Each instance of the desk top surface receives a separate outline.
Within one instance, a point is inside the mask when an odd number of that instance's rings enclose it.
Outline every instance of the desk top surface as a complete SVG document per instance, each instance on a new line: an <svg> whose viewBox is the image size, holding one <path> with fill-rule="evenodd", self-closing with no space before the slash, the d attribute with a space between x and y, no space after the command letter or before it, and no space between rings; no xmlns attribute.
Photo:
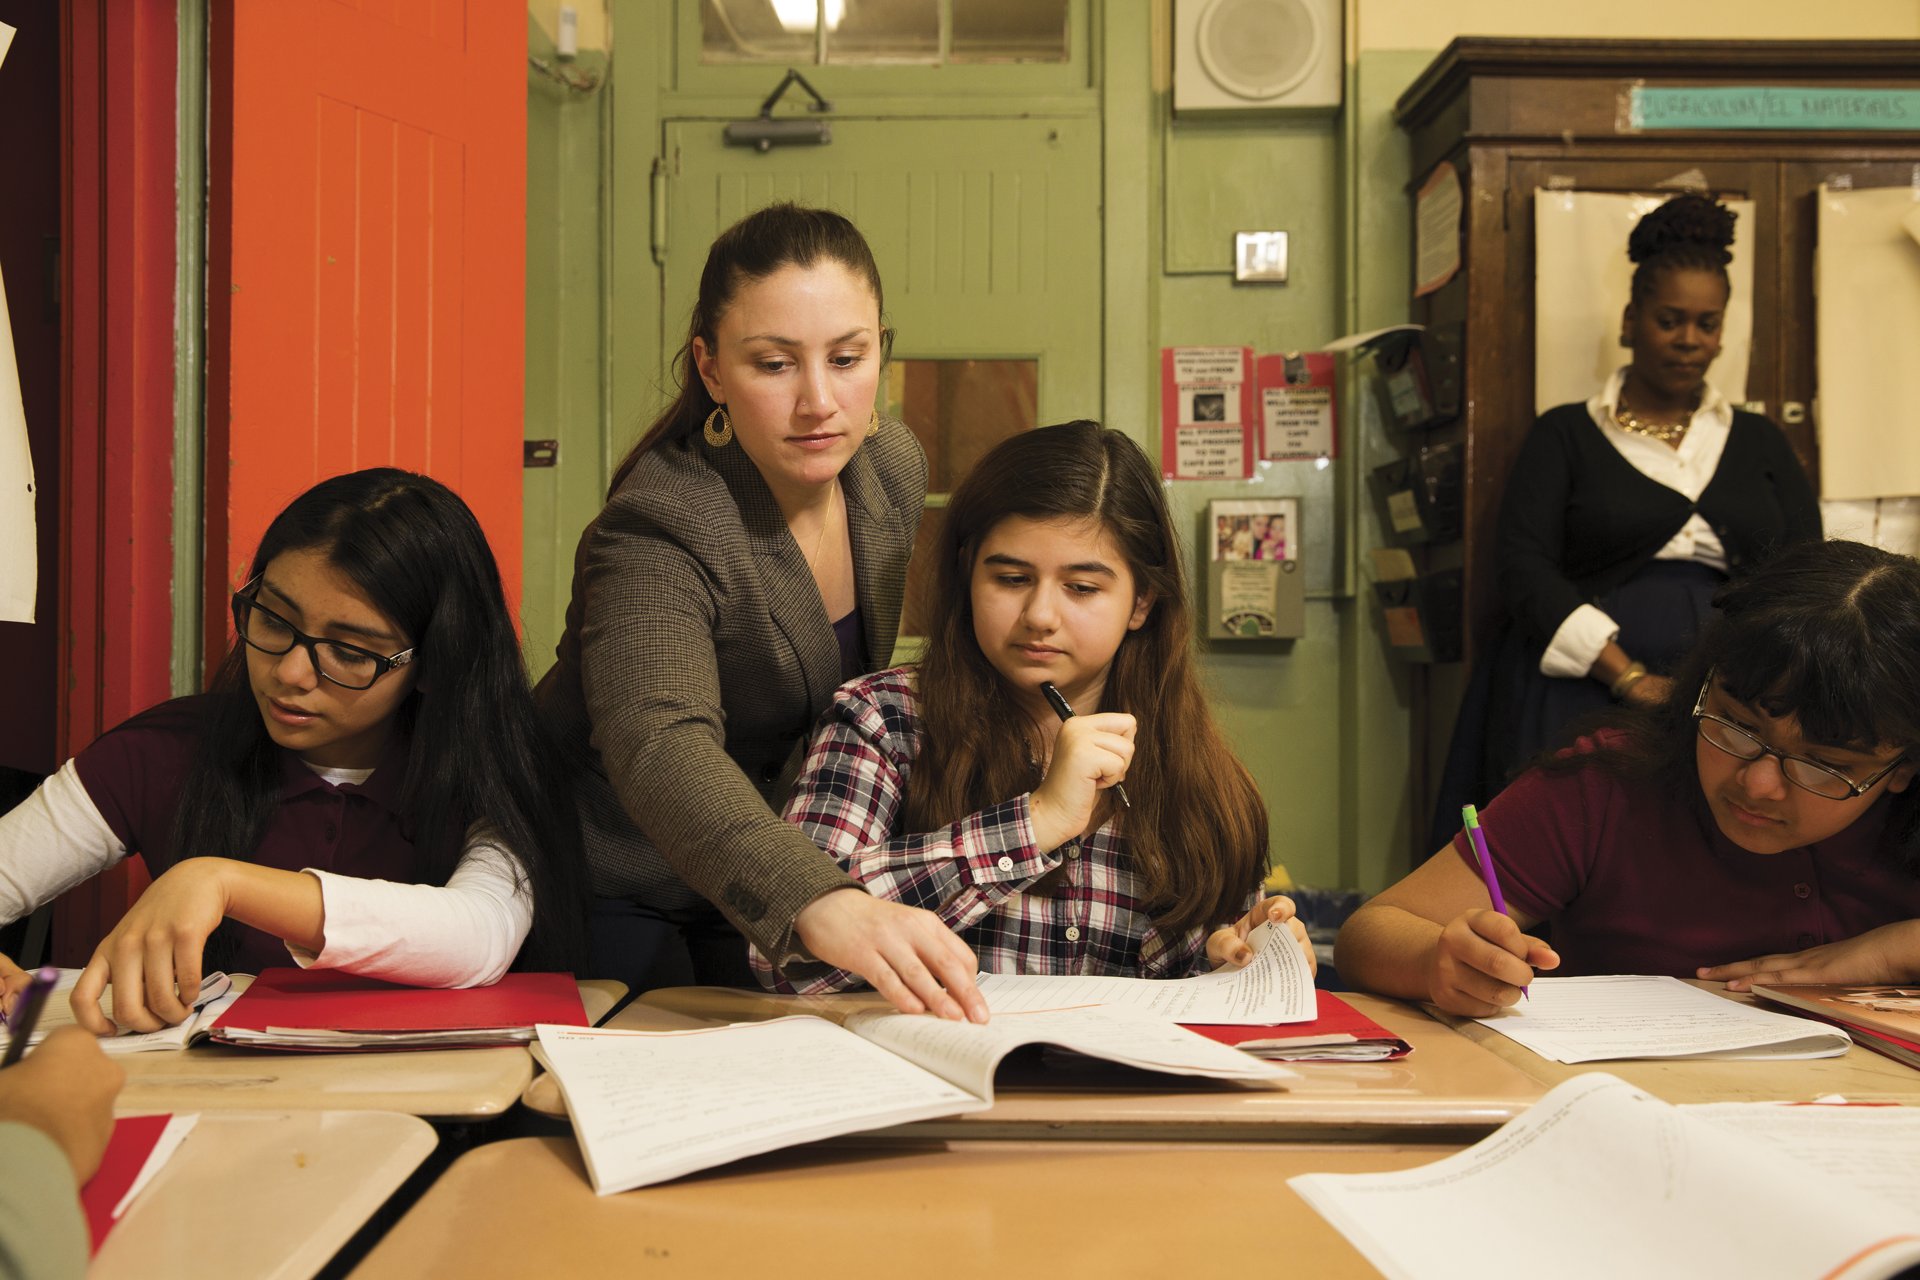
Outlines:
<svg viewBox="0 0 1920 1280"><path fill-rule="evenodd" d="M1548 1088L1585 1071L1606 1071L1673 1104L1763 1101L1804 1101L1835 1093L1855 1102L1891 1102L1920 1106L1920 1072L1856 1044L1843 1056L1822 1059L1722 1061L1708 1060L1632 1060L1563 1064L1547 1060L1496 1031L1471 1020L1445 1018L1458 1033ZM1752 996L1728 991L1719 983L1690 980L1690 984L1741 1004L1756 1004Z"/></svg>
<svg viewBox="0 0 1920 1280"><path fill-rule="evenodd" d="M320 1270L436 1147L432 1126L413 1116L375 1112L308 1111L203 1113L186 1141L113 1229L88 1270L90 1280L201 1278L210 1275L307 1277Z"/></svg>
<svg viewBox="0 0 1920 1280"><path fill-rule="evenodd" d="M533 1060L524 1046L392 1052L314 1053L244 1049L203 1044L186 1050L161 1050L119 1055L128 1077L117 1106L124 1112L244 1110L346 1110L385 1111L448 1119L483 1119L509 1110L532 1078ZM626 990L619 982L581 981L581 995L590 1023L604 1016Z"/></svg>
<svg viewBox="0 0 1920 1280"><path fill-rule="evenodd" d="M1416 1009L1382 998L1348 993L1341 997L1415 1046L1412 1056L1395 1063L1286 1063L1302 1077L1285 1090L1253 1089L1166 1077L1144 1088L1129 1082L1114 1088L1029 1087L1027 1080L1003 1084L990 1111L880 1131L904 1138L1087 1138L1171 1141L1264 1139L1444 1141L1469 1139L1518 1115L1545 1091L1540 1082ZM608 1027L639 1030L758 1019L803 1011L840 1020L860 1008L886 1007L872 994L822 998L786 997L716 988L680 988L648 992L609 1021ZM559 1105L540 1107L537 1084L529 1104L556 1114Z"/></svg>
<svg viewBox="0 0 1920 1280"><path fill-rule="evenodd" d="M1263 1253L1289 1274L1337 1277L1378 1275L1339 1233L1286 1186L1285 1178L1308 1172L1376 1172L1422 1165L1457 1151L1458 1146L1025 1142L1017 1141L814 1145L758 1157L714 1171L614 1196L594 1195L573 1140L526 1138L488 1144L459 1158L353 1273L357 1280L448 1274L475 1279L524 1275L532 1258L544 1274L585 1275L670 1265L685 1275L778 1275L784 1280L844 1280L849 1274L939 1276L1022 1275L1180 1275L1211 1257L1226 1271ZM1022 1189L1045 1187L1043 1202Z"/></svg>

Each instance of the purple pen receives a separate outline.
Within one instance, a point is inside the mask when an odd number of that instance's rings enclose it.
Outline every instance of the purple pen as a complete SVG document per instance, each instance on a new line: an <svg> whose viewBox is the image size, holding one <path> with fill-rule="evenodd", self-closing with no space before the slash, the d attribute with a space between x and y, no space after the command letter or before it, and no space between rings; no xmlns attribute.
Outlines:
<svg viewBox="0 0 1920 1280"><path fill-rule="evenodd" d="M1476 806L1470 804L1462 807L1463 821L1476 854L1482 878L1488 891L1493 909L1504 915L1509 914L1478 818ZM1527 988L1523 987L1523 998L1529 998Z"/></svg>

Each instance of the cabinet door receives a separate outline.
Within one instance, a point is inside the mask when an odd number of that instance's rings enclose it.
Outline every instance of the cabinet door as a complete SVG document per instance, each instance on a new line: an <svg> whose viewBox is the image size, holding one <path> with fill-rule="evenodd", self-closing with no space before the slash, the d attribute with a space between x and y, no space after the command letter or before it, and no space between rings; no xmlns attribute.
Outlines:
<svg viewBox="0 0 1920 1280"><path fill-rule="evenodd" d="M1817 339L1814 274L1816 262L1817 188L1821 185L1850 187L1855 190L1912 186L1920 169L1920 147L1911 147L1903 155L1890 152L1882 158L1791 161L1780 164L1778 173L1780 310L1779 331L1782 350L1778 412L1775 416L1818 487L1818 443L1814 408L1817 402Z"/></svg>

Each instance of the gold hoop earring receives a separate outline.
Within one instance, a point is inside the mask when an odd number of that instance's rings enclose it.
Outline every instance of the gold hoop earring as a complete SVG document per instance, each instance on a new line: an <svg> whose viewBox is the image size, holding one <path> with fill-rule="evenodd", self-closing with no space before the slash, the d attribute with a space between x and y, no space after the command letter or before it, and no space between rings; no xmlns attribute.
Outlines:
<svg viewBox="0 0 1920 1280"><path fill-rule="evenodd" d="M715 449L723 448L730 444L734 438L734 432L729 416L726 412L724 405L718 405L707 417L701 430L707 444ZM714 424L717 418L719 423L718 427Z"/></svg>
<svg viewBox="0 0 1920 1280"><path fill-rule="evenodd" d="M876 408L871 414L866 434L869 438L873 436L880 430L880 422Z"/></svg>

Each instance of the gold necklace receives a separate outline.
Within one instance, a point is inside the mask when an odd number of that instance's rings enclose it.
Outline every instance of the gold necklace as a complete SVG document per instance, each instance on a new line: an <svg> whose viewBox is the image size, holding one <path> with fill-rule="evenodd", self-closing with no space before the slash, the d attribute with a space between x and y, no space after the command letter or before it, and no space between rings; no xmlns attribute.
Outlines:
<svg viewBox="0 0 1920 1280"><path fill-rule="evenodd" d="M809 567L817 578L820 571L819 564L827 534L832 525L834 513L837 509L839 487L837 479L832 484L829 500L829 510L824 518L812 552L808 559Z"/></svg>
<svg viewBox="0 0 1920 1280"><path fill-rule="evenodd" d="M1686 435L1691 423L1691 412L1679 423L1664 423L1647 420L1637 415L1622 402L1617 402L1613 414L1614 423L1623 431L1655 440L1675 448Z"/></svg>

